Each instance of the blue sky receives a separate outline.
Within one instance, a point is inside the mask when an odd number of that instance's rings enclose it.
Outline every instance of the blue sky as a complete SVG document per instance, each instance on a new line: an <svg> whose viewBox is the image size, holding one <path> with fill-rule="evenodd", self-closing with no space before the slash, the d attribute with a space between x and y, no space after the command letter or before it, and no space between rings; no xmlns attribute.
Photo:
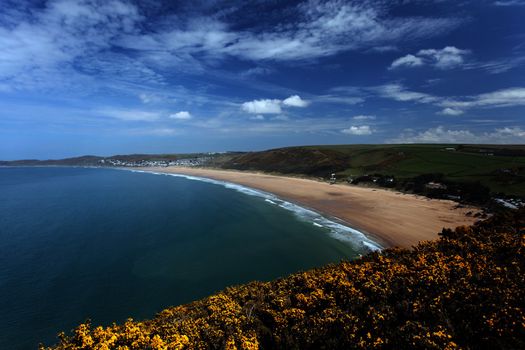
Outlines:
<svg viewBox="0 0 525 350"><path fill-rule="evenodd" d="M257 1L49 0L0 0L0 159L53 158L86 154L161 153L266 149L275 147L306 144L448 142L473 143L525 143L525 0L481 0Z"/></svg>

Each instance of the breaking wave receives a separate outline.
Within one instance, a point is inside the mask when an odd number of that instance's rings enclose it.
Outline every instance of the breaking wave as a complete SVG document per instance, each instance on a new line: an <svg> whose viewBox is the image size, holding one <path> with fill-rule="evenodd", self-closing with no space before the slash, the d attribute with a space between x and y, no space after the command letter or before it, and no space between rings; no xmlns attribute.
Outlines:
<svg viewBox="0 0 525 350"><path fill-rule="evenodd" d="M367 237L364 233L338 222L333 219L327 218L315 211L281 199L270 193L225 181L189 175L138 170L132 169L124 169L133 172L178 177L196 181L204 182L222 186L242 193L248 195L263 198L267 203L278 206L286 210L293 212L299 219L310 222L315 226L326 229L329 235L335 239L350 244L357 249L373 251L382 249L382 247L376 242Z"/></svg>

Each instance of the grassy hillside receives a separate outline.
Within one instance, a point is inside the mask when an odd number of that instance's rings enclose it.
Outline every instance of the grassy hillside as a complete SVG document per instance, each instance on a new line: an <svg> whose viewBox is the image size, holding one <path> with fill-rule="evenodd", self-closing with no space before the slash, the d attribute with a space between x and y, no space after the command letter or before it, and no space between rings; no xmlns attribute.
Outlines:
<svg viewBox="0 0 525 350"><path fill-rule="evenodd" d="M103 157L87 155L79 157L68 158L57 160L41 160L31 159L8 161L0 161L0 166L37 166L44 165L48 166L51 165L74 166L87 166L96 165Z"/></svg>
<svg viewBox="0 0 525 350"><path fill-rule="evenodd" d="M81 325L69 335L60 334L61 342L51 349L311 349L525 349L525 210L513 213L504 213L470 227L443 230L439 240L419 244L412 250L390 249L356 260L296 274L272 282L262 283L258 282L231 288L213 296L193 303L164 310L151 320L139 322L130 320L123 324L106 327L93 327L88 323Z"/></svg>
<svg viewBox="0 0 525 350"><path fill-rule="evenodd" d="M478 182L490 188L491 192L502 192L507 194L525 196L525 146L453 145L342 145L338 146L320 146L294 147L248 153L238 156L223 164L227 168L249 170L258 170L276 172L286 174L300 174L326 177L335 172L339 177L356 176L367 174L376 174L391 175L401 180L407 180L423 174L443 174L446 180L457 182Z"/></svg>

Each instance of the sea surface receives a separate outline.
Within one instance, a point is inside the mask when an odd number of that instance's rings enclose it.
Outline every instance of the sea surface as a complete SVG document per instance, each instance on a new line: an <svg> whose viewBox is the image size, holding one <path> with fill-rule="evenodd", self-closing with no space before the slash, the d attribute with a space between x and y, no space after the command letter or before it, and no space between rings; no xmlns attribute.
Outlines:
<svg viewBox="0 0 525 350"><path fill-rule="evenodd" d="M49 346L57 341L56 335L60 330L68 331L90 318L93 324L109 325L129 318L140 319L152 317L164 308L202 298L229 286L256 280L269 280L328 263L354 258L375 245L358 232L265 193L216 181L112 169L45 167L39 168L0 168L0 349L35 349L40 341Z"/></svg>

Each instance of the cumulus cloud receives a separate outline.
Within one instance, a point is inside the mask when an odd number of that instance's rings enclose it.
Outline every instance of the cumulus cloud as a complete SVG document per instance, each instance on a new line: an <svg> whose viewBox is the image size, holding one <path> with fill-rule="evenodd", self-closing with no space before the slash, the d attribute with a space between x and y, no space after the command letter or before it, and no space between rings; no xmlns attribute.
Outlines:
<svg viewBox="0 0 525 350"><path fill-rule="evenodd" d="M423 65L423 59L410 54L407 55L399 58L393 61L390 67L390 69L394 69L400 67L414 67Z"/></svg>
<svg viewBox="0 0 525 350"><path fill-rule="evenodd" d="M438 68L443 69L449 69L461 65L464 61L464 57L471 52L468 50L463 50L452 46L448 46L441 50L431 49L423 50L419 51L418 55L429 58L432 64Z"/></svg>
<svg viewBox="0 0 525 350"><path fill-rule="evenodd" d="M308 106L310 102L303 99L297 95L293 95L283 100L275 99L264 99L256 100L245 102L241 105L241 109L247 113L256 114L280 114L282 111L282 106L289 107L294 107L303 108Z"/></svg>
<svg viewBox="0 0 525 350"><path fill-rule="evenodd" d="M442 126L440 126L417 133L410 132L401 134L400 136L386 142L395 143L483 143L502 144L521 143L525 142L525 131L518 127L507 127L496 129L491 132L477 133L477 134L469 130L462 129L456 130L448 129Z"/></svg>
<svg viewBox="0 0 525 350"><path fill-rule="evenodd" d="M281 100L275 99L261 99L259 100L255 100L243 103L241 107L242 110L248 113L255 114L279 114L282 112L281 105Z"/></svg>
<svg viewBox="0 0 525 350"><path fill-rule="evenodd" d="M259 115L251 116L250 115L249 119L259 121L265 120L265 117L263 115L257 114Z"/></svg>
<svg viewBox="0 0 525 350"><path fill-rule="evenodd" d="M301 99L301 97L297 95L292 95L294 96L291 96L282 101L283 104L287 106L298 107L307 107L309 104L309 102L305 100Z"/></svg>
<svg viewBox="0 0 525 350"><path fill-rule="evenodd" d="M187 120L192 119L192 115L187 111L181 111L170 115L169 118L177 120Z"/></svg>
<svg viewBox="0 0 525 350"><path fill-rule="evenodd" d="M356 135L360 136L365 135L371 135L372 133L372 129L367 125L362 125L360 126L352 126L346 129L341 130L341 132L350 135Z"/></svg>
<svg viewBox="0 0 525 350"><path fill-rule="evenodd" d="M441 69L451 69L460 66L464 63L466 56L471 52L468 50L459 49L453 46L448 46L442 49L429 49L421 50L415 55L409 54L403 57L397 59L392 62L390 69L395 69L401 67L412 67L428 65Z"/></svg>

